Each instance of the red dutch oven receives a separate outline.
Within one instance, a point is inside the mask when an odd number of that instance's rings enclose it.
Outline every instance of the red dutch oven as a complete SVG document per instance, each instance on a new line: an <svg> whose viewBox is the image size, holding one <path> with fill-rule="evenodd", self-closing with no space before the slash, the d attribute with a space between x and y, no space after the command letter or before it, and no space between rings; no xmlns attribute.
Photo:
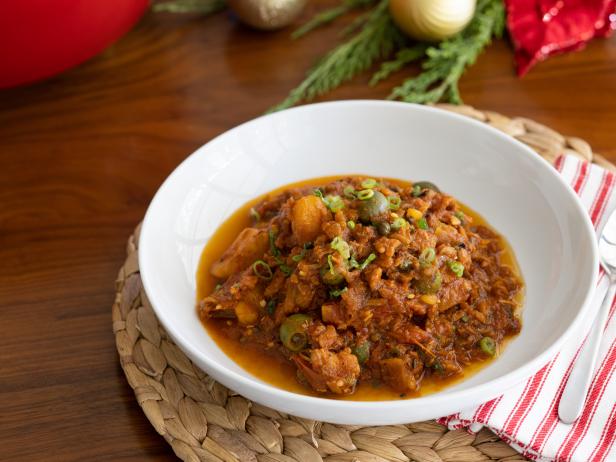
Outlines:
<svg viewBox="0 0 616 462"><path fill-rule="evenodd" d="M76 65L95 55L130 29L139 19L149 6L149 0L0 0L0 88L8 87L31 82L49 77Z"/></svg>

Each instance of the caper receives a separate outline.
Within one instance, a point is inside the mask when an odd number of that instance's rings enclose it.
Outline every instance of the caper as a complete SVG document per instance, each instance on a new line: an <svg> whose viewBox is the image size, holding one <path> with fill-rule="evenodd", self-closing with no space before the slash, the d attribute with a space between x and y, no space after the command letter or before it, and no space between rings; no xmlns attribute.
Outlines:
<svg viewBox="0 0 616 462"><path fill-rule="evenodd" d="M370 349L371 345L369 341L365 341L362 343L357 345L352 349L352 353L356 356L359 363L362 364L366 362L369 358L370 354Z"/></svg>
<svg viewBox="0 0 616 462"><path fill-rule="evenodd" d="M358 208L359 218L365 222L369 222L385 214L389 211L389 202L385 196L380 192L372 189L374 193L369 199L360 201Z"/></svg>
<svg viewBox="0 0 616 462"><path fill-rule="evenodd" d="M295 314L286 318L280 327L279 332L280 338L284 346L288 349L295 352L302 350L308 343L308 339L306 331L312 319L310 316L303 314Z"/></svg>
<svg viewBox="0 0 616 462"><path fill-rule="evenodd" d="M429 277L422 278L416 281L415 285L419 292L423 294L433 294L437 292L441 288L442 282L442 278L441 273L437 271L433 276Z"/></svg>
<svg viewBox="0 0 616 462"><path fill-rule="evenodd" d="M323 267L320 272L322 281L328 285L338 285L344 281L344 277L335 267L331 269L328 267Z"/></svg>
<svg viewBox="0 0 616 462"><path fill-rule="evenodd" d="M391 230L391 226L388 222L384 221L380 221L375 224L377 230L379 234L384 236L389 234Z"/></svg>

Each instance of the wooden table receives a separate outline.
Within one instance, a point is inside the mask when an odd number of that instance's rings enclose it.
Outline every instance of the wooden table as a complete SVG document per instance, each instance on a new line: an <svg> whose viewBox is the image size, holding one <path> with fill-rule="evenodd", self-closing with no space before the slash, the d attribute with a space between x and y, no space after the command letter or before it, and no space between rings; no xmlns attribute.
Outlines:
<svg viewBox="0 0 616 462"><path fill-rule="evenodd" d="M119 366L111 328L111 309L116 274L124 259L125 240L142 217L155 190L172 169L193 150L221 132L258 115L285 96L315 59L331 47L339 28L334 27L296 42L288 40L288 32L260 33L239 26L225 13L205 19L149 14L130 34L98 57L80 67L44 83L0 93L0 357L0 457L3 461L44 460L174 460L173 454L143 416ZM466 102L480 108L533 118L567 134L586 138L596 151L616 162L616 39L595 41L583 52L554 58L536 67L521 81L514 76L510 46L505 42L495 43L462 80L461 92ZM331 94L330 98L384 98L391 83L402 80L400 74L376 88L369 88L365 76Z"/></svg>

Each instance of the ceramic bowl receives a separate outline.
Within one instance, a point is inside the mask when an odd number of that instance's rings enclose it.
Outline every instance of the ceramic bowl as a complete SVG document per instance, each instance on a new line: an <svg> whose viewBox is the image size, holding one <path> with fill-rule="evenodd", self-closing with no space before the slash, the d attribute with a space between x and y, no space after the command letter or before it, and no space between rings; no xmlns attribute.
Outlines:
<svg viewBox="0 0 616 462"><path fill-rule="evenodd" d="M489 400L533 374L553 356L566 340L582 327L598 272L598 256L593 227L576 195L552 166L523 144L480 122L435 108L385 101L344 101L303 106L257 118L220 135L194 152L167 178L151 202L142 226L139 249L139 261L144 287L156 313L166 331L195 364L224 385L250 399L280 411L307 418L346 424L394 424L440 417ZM526 286L522 331L496 360L472 377L434 394L408 400L357 402L312 397L281 390L247 373L219 348L200 323L195 308L195 277L200 253L214 231L234 211L250 199L279 186L304 179L337 174L358 174L431 181L481 214L508 240L516 254Z"/></svg>

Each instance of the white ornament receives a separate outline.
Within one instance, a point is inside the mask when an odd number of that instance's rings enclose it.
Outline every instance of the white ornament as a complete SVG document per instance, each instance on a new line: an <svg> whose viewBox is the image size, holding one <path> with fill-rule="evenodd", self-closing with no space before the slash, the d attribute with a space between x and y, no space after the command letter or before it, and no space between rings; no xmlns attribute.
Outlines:
<svg viewBox="0 0 616 462"><path fill-rule="evenodd" d="M429 41L439 41L451 36L462 30L470 21L474 15L476 0L390 0L389 7L394 22L406 33L414 39Z"/></svg>

